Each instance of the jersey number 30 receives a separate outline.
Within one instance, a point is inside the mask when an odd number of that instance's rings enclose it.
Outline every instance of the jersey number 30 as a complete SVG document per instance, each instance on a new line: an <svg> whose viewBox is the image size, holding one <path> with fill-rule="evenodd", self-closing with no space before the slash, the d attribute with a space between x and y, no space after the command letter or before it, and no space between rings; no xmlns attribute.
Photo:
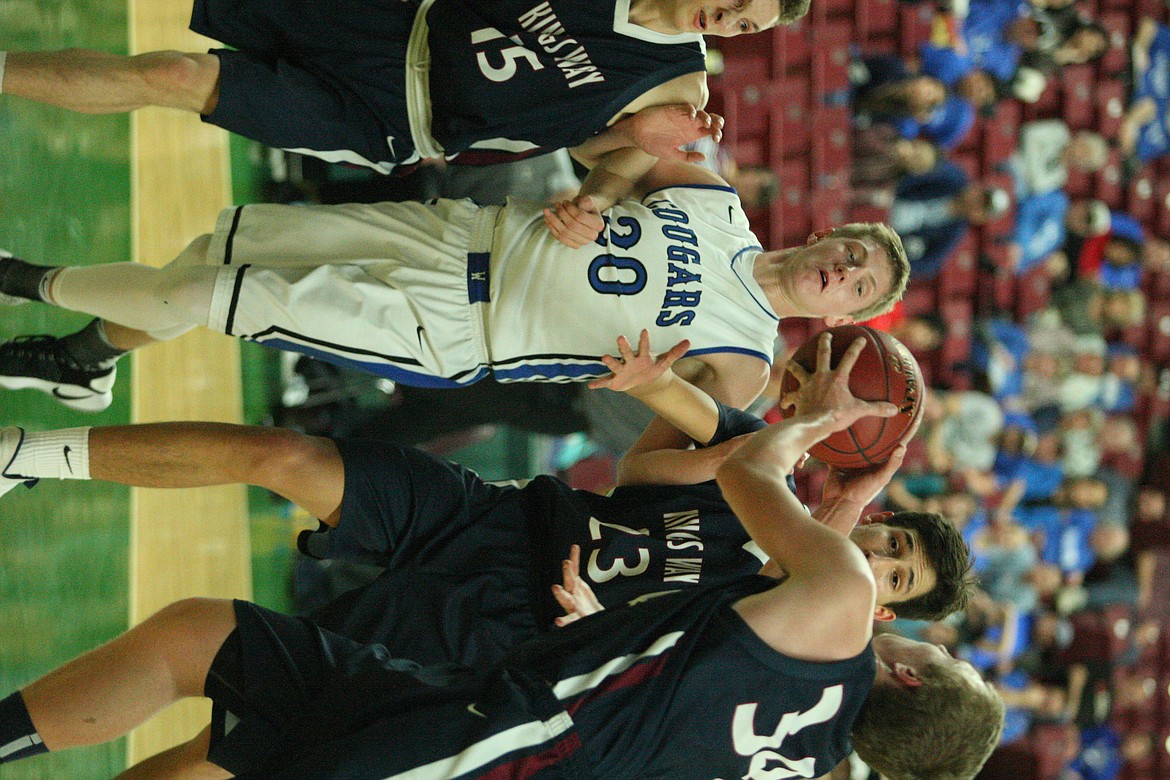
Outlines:
<svg viewBox="0 0 1170 780"><path fill-rule="evenodd" d="M487 52L479 51L476 55L478 66L485 77L494 82L504 82L512 78L517 73L517 61L526 60L534 71L542 70L544 66L533 51L525 47L517 36L511 36L507 38L518 45L501 48L498 53L502 56L502 65L497 65L490 63ZM487 42L507 37L497 29L488 27L476 30L471 33L471 42L474 47Z"/></svg>

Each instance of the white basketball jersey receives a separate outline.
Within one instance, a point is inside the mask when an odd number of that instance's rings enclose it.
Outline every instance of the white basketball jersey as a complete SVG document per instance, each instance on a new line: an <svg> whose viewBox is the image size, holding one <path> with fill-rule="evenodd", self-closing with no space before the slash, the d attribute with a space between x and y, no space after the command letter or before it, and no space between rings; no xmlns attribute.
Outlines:
<svg viewBox="0 0 1170 780"><path fill-rule="evenodd" d="M616 353L615 338L620 333L636 344L641 329L648 328L654 350L663 351L685 338L691 340L690 356L719 352L742 352L770 363L779 320L752 275L753 263L762 250L747 221L734 190L722 186L692 185L664 188L647 195L641 203L626 200L604 214L608 225L596 242L576 251L556 241L544 223L539 205L511 202L500 214L490 262L490 302L484 309L487 346L494 375L501 381L576 381L608 374L599 356ZM472 256L468 282L488 277Z"/></svg>

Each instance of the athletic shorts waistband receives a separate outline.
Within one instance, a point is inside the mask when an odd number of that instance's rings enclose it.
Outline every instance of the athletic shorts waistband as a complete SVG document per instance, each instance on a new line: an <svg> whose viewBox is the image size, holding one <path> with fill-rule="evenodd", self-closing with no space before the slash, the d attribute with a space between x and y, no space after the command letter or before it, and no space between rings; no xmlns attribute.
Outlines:
<svg viewBox="0 0 1170 780"><path fill-rule="evenodd" d="M437 158L444 156L444 148L432 137L432 114L429 87L430 56L429 49L429 26L426 19L428 10L435 0L423 0L415 17L407 49L407 64L405 76L408 119L414 148L423 157Z"/></svg>

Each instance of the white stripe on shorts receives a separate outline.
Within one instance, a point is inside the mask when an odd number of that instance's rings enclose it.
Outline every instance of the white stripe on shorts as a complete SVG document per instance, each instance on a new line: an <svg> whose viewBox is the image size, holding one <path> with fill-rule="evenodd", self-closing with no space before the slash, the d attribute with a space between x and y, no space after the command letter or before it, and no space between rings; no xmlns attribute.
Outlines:
<svg viewBox="0 0 1170 780"><path fill-rule="evenodd" d="M569 715L563 712L546 721L535 721L514 727L472 745L457 755L447 757L386 778L384 780L444 780L461 776L474 771L514 751L538 746L571 729L573 724Z"/></svg>

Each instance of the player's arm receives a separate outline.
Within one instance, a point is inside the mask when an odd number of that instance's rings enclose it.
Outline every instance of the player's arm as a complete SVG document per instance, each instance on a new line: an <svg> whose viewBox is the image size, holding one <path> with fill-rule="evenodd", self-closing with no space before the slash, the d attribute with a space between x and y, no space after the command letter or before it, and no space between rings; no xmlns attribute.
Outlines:
<svg viewBox="0 0 1170 780"><path fill-rule="evenodd" d="M713 424L708 417L700 429L692 429L696 437L681 431L668 419L661 416L655 417L634 446L623 459L620 480L622 484L693 484L714 478L714 469L739 445L728 442L702 450L690 450L693 441L710 442L718 423L718 413L716 409ZM754 400L766 383L769 370L765 361L740 354L712 354L703 356L703 360L690 358L678 360L672 370L691 386L686 392L700 391L708 400L714 398L728 406L742 408ZM692 395L694 403L705 405L707 401ZM704 435L709 428L711 435Z"/></svg>
<svg viewBox="0 0 1170 780"><path fill-rule="evenodd" d="M635 147L657 158L697 162L703 162L704 154L678 148L709 136L717 143L721 140L724 121L721 116L709 113L688 103L657 105L644 108L631 115L626 115L569 152L586 167L592 167L601 156L617 149Z"/></svg>
<svg viewBox="0 0 1170 780"><path fill-rule="evenodd" d="M789 576L781 586L741 600L735 607L758 635L781 653L812 660L834 660L857 655L870 639L876 589L872 572L860 550L843 535L812 520L789 488L785 476L813 444L868 414L894 415L897 407L889 403L859 401L848 390L848 375L864 343L860 341L847 350L836 370L829 369L829 334L823 335L816 374L798 390L809 402L805 412L758 432L722 465L716 477L727 501L752 538Z"/></svg>
<svg viewBox="0 0 1170 780"><path fill-rule="evenodd" d="M658 159L636 148L622 148L603 155L595 161L576 198L545 208L544 215L546 224L556 239L575 249L595 240L605 226L600 214L627 197L640 198L648 192L668 186L692 184L707 184L727 186L726 182L712 171L687 162Z"/></svg>

